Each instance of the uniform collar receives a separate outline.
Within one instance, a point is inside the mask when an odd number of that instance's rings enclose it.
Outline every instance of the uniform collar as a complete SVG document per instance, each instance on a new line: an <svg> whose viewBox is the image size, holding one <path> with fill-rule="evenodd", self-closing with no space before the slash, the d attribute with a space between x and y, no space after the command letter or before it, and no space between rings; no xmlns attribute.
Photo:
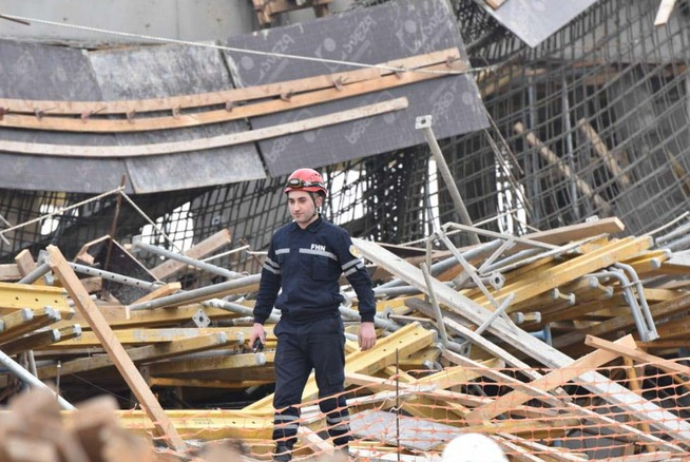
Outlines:
<svg viewBox="0 0 690 462"><path fill-rule="evenodd" d="M304 231L309 231L313 233L317 232L320 228L324 221L320 214L319 213L319 217L307 227ZM297 223L293 221L291 225L291 231L293 231L302 230Z"/></svg>

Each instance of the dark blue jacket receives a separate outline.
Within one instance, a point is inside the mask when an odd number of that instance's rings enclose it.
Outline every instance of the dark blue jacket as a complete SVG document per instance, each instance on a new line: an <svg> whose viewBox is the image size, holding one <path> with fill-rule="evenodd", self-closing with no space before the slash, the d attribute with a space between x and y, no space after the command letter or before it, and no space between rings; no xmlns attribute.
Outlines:
<svg viewBox="0 0 690 462"><path fill-rule="evenodd" d="M347 231L328 222L320 217L303 230L294 222L280 228L273 236L262 272L259 291L253 312L255 322L263 324L270 314L274 305L292 321L305 322L339 315L338 307L344 300L340 292L339 281L341 274L345 275L357 294L359 311L363 322L373 322L376 309L371 280L354 247Z"/></svg>

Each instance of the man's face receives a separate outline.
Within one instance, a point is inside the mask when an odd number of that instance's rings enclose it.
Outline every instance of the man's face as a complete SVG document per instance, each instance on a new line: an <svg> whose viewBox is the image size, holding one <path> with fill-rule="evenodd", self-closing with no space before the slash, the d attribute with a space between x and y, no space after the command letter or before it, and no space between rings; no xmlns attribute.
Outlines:
<svg viewBox="0 0 690 462"><path fill-rule="evenodd" d="M320 196L316 198L316 205L309 192L303 191L292 191L288 193L288 204L290 213L296 223L301 227L305 227L317 218L316 207L321 207L321 202L322 200Z"/></svg>

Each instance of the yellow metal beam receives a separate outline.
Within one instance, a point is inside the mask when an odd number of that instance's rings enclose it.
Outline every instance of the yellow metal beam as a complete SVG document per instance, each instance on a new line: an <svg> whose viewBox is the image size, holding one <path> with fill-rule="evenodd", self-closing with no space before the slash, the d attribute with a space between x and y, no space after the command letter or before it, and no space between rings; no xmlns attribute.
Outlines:
<svg viewBox="0 0 690 462"><path fill-rule="evenodd" d="M25 284L16 284L0 282L0 309L13 310L19 310L24 308L35 309L50 307L61 313L63 319L67 319L73 315L74 311L69 305L66 298L67 293L64 289L55 287L40 286Z"/></svg>
<svg viewBox="0 0 690 462"><path fill-rule="evenodd" d="M396 355L405 356L428 346L433 342L434 334L430 331L423 329L418 323L412 323L403 327L389 336L378 340L377 344L372 349L365 351L359 351L349 354L346 358L345 371L372 375L384 368L395 363ZM302 397L303 402L316 399L318 391L313 373L307 383ZM273 394L244 408L244 410L261 410L272 409Z"/></svg>

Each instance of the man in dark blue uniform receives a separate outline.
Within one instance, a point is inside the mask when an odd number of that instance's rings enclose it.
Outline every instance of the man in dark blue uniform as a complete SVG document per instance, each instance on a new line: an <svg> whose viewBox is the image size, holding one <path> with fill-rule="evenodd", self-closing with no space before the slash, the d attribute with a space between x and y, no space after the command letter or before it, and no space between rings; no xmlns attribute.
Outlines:
<svg viewBox="0 0 690 462"><path fill-rule="evenodd" d="M335 446L346 451L351 438L349 430L349 415L344 394L344 328L338 307L343 301L339 284L341 274L345 275L357 294L361 323L359 334L359 346L364 351L376 345L376 335L374 327L375 304L371 281L347 231L324 220L318 212L327 193L322 176L312 169L299 169L290 176L284 191L288 197L288 206L294 221L278 230L273 236L262 272L260 287L254 310L254 324L250 338L251 346L257 340L265 342L264 324L274 306L281 310L281 318L274 331L278 341L275 357L276 385L273 404L275 409L273 439L276 443L274 459L279 462L291 461L291 452L296 441L300 415L299 406L308 377L313 368L319 391L319 405L326 418L328 432Z"/></svg>

